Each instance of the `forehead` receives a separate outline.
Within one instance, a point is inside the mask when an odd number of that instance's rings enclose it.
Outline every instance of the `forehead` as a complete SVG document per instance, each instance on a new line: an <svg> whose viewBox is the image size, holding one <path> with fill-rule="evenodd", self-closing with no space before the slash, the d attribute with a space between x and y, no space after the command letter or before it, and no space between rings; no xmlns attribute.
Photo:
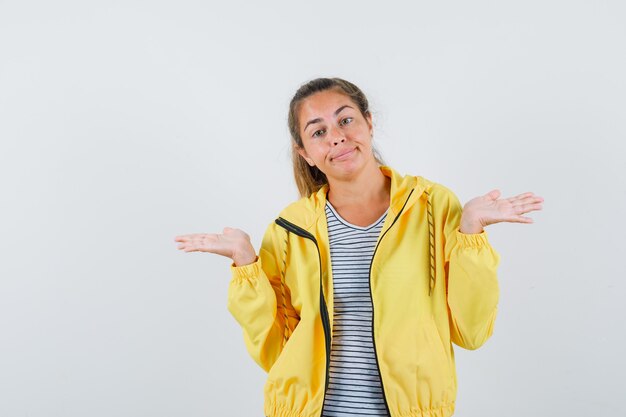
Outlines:
<svg viewBox="0 0 626 417"><path fill-rule="evenodd" d="M299 110L299 119L305 123L310 119L319 117L323 118L332 117L334 112L340 107L347 104L356 110L358 106L345 94L335 90L326 90L314 94L305 99L301 104Z"/></svg>

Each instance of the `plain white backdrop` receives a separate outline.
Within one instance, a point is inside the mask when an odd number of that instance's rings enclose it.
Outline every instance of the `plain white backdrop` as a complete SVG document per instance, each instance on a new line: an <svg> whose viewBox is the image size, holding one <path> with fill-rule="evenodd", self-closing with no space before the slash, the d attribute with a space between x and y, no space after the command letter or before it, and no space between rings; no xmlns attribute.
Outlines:
<svg viewBox="0 0 626 417"><path fill-rule="evenodd" d="M626 6L620 1L554 1L341 2L73 1L0 1L0 252L0 417L262 416L264 373L246 353L241 330L226 308L230 260L214 254L180 252L173 238L179 234L220 232L225 225L247 230L257 250L265 227L297 196L291 170L286 119L289 100L299 86L312 78L338 76L354 82L368 94L374 117L374 138L387 163L402 173L421 175L452 188L462 203L498 187L506 198L530 190L545 198L544 210L532 214L535 224L497 224L486 227L491 243L501 255L499 312L493 337L476 352L455 347L459 385L456 415L463 417L624 415L625 327L624 216L626 212L626 79Z"/></svg>

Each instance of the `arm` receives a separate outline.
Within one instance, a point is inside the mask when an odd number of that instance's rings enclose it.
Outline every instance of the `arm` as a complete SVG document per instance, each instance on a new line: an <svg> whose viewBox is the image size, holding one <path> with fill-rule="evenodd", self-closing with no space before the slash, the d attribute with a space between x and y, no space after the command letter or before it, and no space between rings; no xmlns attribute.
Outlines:
<svg viewBox="0 0 626 417"><path fill-rule="evenodd" d="M445 191L435 207L439 206L443 221L446 286L450 323L451 338L454 343L466 349L473 350L483 345L492 334L496 317L499 292L497 273L500 257L488 242L486 232L466 234L459 231L463 209L456 195L451 191L443 187Z"/></svg>
<svg viewBox="0 0 626 417"><path fill-rule="evenodd" d="M228 309L242 328L246 347L255 362L268 372L282 351L284 344L299 322L299 317L291 304L288 287L281 278L283 261L278 254L284 254L284 247L286 243L286 231L278 226L273 222L267 229L263 238L259 255L255 262L247 265L237 266L233 263L231 267L232 278L228 290Z"/></svg>

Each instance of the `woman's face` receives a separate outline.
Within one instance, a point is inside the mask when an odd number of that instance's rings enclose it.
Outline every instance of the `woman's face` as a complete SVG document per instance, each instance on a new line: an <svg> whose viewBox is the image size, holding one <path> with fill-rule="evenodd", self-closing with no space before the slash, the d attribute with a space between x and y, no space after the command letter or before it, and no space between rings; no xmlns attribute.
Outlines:
<svg viewBox="0 0 626 417"><path fill-rule="evenodd" d="M349 179L363 167L374 159L371 146L372 126L371 114L364 118L357 106L348 96L335 90L327 90L313 94L301 103L298 117L301 135L304 147L297 149L300 155L312 166L317 166L328 178Z"/></svg>

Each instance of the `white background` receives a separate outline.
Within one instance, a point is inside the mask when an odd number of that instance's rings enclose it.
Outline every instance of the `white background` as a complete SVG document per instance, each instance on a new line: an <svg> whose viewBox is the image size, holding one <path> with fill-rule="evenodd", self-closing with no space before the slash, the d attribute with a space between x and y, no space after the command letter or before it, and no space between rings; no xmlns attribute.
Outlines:
<svg viewBox="0 0 626 417"><path fill-rule="evenodd" d="M402 173L418 174L451 188L463 203L496 187L507 197L530 190L545 198L544 210L532 214L534 225L503 223L487 227L491 243L501 255L499 312L493 337L478 351L456 349L459 386L456 415L464 417L624 415L625 284L624 251L626 98L626 6L620 1L584 1L308 2L112 1L0 1L0 254L0 415L4 417L105 416L262 416L264 373L246 353L241 330L226 308L230 260L213 254L179 252L174 237L183 233L220 232L225 225L247 230L257 249L264 230L282 208L297 198L290 162L286 119L289 100L302 83L320 76L338 76L354 82L368 94L375 121L374 138L387 163Z"/></svg>

